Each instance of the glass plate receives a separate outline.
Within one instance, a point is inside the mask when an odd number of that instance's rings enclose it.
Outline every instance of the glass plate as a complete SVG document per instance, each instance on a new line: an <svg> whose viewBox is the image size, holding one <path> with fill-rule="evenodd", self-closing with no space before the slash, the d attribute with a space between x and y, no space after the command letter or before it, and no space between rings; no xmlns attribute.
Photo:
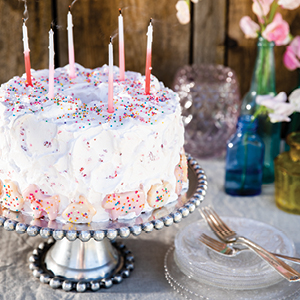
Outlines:
<svg viewBox="0 0 300 300"><path fill-rule="evenodd" d="M186 276L202 283L224 288L235 289L248 290L261 288L273 285L284 279L268 264L252 251L245 251L234 257L226 257L211 250L206 247L200 242L198 238L203 232L212 237L216 238L203 219L187 226L176 235L175 242L175 246L174 259L178 267ZM239 234L247 237L271 252L279 253L290 256L294 256L295 252L293 241L289 238L281 231L267 224L257 221L245 218L222 217L227 224Z"/></svg>
<svg viewBox="0 0 300 300"><path fill-rule="evenodd" d="M225 299L236 300L295 300L300 299L300 282L291 283L286 280L282 280L278 283L271 286L258 289L246 290L234 290L208 285L203 282L197 281L185 275L178 267L174 259L174 246L170 247L165 256L164 265L166 279L172 288L178 293L188 300L195 300L199 299L206 300L223 300ZM295 264L292 266L298 271L300 271L300 266Z"/></svg>

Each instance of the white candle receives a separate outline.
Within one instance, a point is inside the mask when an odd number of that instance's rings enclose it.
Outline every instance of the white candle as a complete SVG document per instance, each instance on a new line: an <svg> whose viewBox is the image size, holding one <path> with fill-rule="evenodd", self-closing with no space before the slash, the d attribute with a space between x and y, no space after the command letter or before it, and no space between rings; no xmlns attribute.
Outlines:
<svg viewBox="0 0 300 300"><path fill-rule="evenodd" d="M110 37L110 42L108 47L109 57L109 67L108 86L108 111L109 113L113 113L114 112L113 101L113 46Z"/></svg>
<svg viewBox="0 0 300 300"><path fill-rule="evenodd" d="M119 80L121 81L125 80L125 60L124 41L124 34L123 17L121 11L121 9L119 9L119 12L120 14L118 18L119 39Z"/></svg>
<svg viewBox="0 0 300 300"><path fill-rule="evenodd" d="M150 19L150 23L148 27L147 36L147 46L146 59L145 82L145 94L150 94L150 82L151 68L152 70L151 64L152 52L152 48L153 32L152 19Z"/></svg>
<svg viewBox="0 0 300 300"><path fill-rule="evenodd" d="M73 34L73 30L72 15L70 11L70 7L69 6L69 11L67 17L67 22L68 38L68 42L69 60L69 74L70 78L74 78L76 77L75 70L75 62L74 49Z"/></svg>
<svg viewBox="0 0 300 300"><path fill-rule="evenodd" d="M49 99L52 99L54 96L54 33L52 29L52 27L49 32L49 92L48 90L49 95Z"/></svg>
<svg viewBox="0 0 300 300"><path fill-rule="evenodd" d="M31 75L30 54L29 56L29 53L30 51L28 43L28 34L27 27L25 24L25 20L23 20L23 24L22 28L23 32L23 39L24 55L25 67L27 83L32 86Z"/></svg>
<svg viewBox="0 0 300 300"><path fill-rule="evenodd" d="M24 53L27 52L31 51L29 50L28 39L28 34L27 25L26 27L24 20L23 23L23 27L22 25L23 35L23 41Z"/></svg>

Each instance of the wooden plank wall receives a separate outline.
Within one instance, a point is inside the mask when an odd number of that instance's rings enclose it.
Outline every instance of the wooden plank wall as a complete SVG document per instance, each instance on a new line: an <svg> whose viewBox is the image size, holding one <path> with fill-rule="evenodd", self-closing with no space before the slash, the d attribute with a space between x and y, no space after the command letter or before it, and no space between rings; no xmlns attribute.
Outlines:
<svg viewBox="0 0 300 300"><path fill-rule="evenodd" d="M108 1L92 0L77 0L72 9L74 28L75 58L78 63L91 68L101 66L107 62L109 36L114 36L114 62L118 66L118 57L117 20L119 6L123 10L125 33L126 69L140 72L144 74L145 62L146 32L150 17L154 19L153 66L152 72L168 86L172 86L174 75L179 68L191 62L198 64L204 63L225 64L232 68L237 74L242 95L248 90L251 78L256 52L256 40L246 40L239 26L239 21L242 16L249 15L255 19L251 10L252 0L202 0L192 6L192 24L180 25L176 18L175 0L112 0ZM29 42L31 53L31 65L33 69L48 68L48 33L52 19L56 24L56 67L63 66L68 63L67 49L67 32L66 28L68 8L72 0L27 0L29 18L26 23L28 28ZM22 20L24 8L24 2L20 0L0 0L0 84L17 75L21 75L24 71L22 36ZM276 47L276 61L277 91L284 91L288 92L297 84L297 73L286 70L282 62L282 57L285 47ZM283 16L291 26L291 33L295 35L300 34L300 8L293 11L282 11Z"/></svg>

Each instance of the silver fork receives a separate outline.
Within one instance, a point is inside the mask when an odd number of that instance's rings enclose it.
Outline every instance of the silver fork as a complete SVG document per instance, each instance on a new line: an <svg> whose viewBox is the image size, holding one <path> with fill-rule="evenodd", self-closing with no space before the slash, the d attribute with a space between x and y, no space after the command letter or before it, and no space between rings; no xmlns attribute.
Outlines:
<svg viewBox="0 0 300 300"><path fill-rule="evenodd" d="M291 282L300 281L300 273L299 273L281 260L266 250L255 243L244 237L237 235L235 231L231 230L221 219L212 208L207 207L200 209L201 214L215 234L219 238L226 243L236 243L241 244L246 246L253 251L262 258L268 263L282 276Z"/></svg>
<svg viewBox="0 0 300 300"><path fill-rule="evenodd" d="M222 255L229 257L234 257L237 255L241 252L245 251L249 251L249 248L238 248L231 245L228 246L227 244L220 241L216 240L209 236L204 233L203 232L199 238L199 239L202 243L210 249ZM293 262L297 264L300 264L300 258L292 257L276 253L272 253L272 254L285 260Z"/></svg>

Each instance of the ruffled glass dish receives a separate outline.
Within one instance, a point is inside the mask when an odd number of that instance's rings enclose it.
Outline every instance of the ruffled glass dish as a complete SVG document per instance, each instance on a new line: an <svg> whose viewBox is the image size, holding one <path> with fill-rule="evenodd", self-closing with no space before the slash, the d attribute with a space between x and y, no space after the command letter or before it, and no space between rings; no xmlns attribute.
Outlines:
<svg viewBox="0 0 300 300"><path fill-rule="evenodd" d="M203 219L187 226L176 235L175 242L174 260L179 268L187 277L199 282L209 285L234 290L251 290L263 288L276 284L284 280L278 273L263 260L251 251L244 251L235 257L226 257L210 250L201 243L198 238L203 233L215 237ZM223 217L224 221L241 235L246 236L269 251L286 255L293 256L295 253L294 242L281 231L267 224L254 220L243 218L237 218Z"/></svg>

